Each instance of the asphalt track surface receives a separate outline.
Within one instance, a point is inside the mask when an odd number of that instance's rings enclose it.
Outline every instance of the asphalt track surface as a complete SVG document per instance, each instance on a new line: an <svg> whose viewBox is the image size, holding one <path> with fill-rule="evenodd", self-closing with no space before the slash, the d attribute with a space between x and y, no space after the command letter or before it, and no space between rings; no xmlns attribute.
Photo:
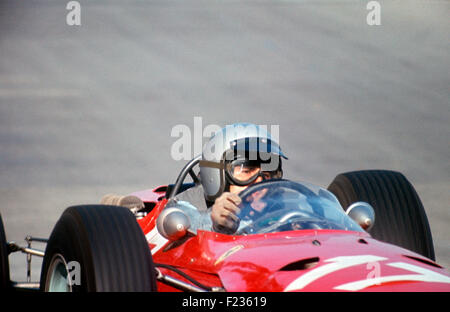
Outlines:
<svg viewBox="0 0 450 312"><path fill-rule="evenodd" d="M366 1L127 1L81 1L81 26L66 25L66 1L2 1L0 7L0 208L5 224L8 239L22 243L27 234L47 238L64 208L74 204L97 203L104 194L112 192L123 194L173 182L186 161L174 161L170 150L177 138L171 136L172 127L183 124L194 131L194 116L202 117L202 127L247 121L262 125L279 125L280 142L289 159L284 163L285 177L294 180L305 180L326 187L339 172L363 169L388 169L400 171L413 183L424 204L432 230L438 263L450 268L450 143L450 64L449 19L450 5L449 1L381 2L381 26L368 26ZM10 255L13 280L26 280L25 255ZM38 281L41 261L33 258L33 279Z"/></svg>

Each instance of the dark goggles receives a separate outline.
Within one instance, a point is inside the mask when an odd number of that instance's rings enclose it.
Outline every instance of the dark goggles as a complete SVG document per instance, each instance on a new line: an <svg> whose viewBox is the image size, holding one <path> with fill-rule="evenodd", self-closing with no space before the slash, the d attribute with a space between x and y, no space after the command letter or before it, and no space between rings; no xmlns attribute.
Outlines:
<svg viewBox="0 0 450 312"><path fill-rule="evenodd" d="M241 159L237 159L232 161L225 161L225 171L230 183L241 186L248 185L256 181L259 176L264 180L272 179L277 178L282 178L282 170L268 171L263 171L261 165L264 164L260 161L256 160Z"/></svg>
<svg viewBox="0 0 450 312"><path fill-rule="evenodd" d="M274 142L267 138L253 137L248 137L231 141L229 150L225 151L220 162L205 160L199 162L200 167L206 167L220 169L221 175L221 179L226 177L227 181L231 184L242 186L248 185L254 182L257 178L261 176L263 180L270 179L281 179L283 174L281 168L281 158L287 159L276 142ZM222 176L224 172L225 177Z"/></svg>

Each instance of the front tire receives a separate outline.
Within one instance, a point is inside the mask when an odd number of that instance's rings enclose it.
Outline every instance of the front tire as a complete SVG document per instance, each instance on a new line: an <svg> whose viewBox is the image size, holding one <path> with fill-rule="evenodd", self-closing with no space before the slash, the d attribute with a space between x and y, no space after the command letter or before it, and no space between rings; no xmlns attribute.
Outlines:
<svg viewBox="0 0 450 312"><path fill-rule="evenodd" d="M327 188L337 197L345 211L353 202L360 201L368 202L374 208L376 221L369 233L376 239L400 246L418 253L430 259L435 260L435 256L433 242L429 224L423 205L417 193L412 185L403 174L394 171L380 170L368 170L364 171L356 171L339 174Z"/></svg>
<svg viewBox="0 0 450 312"><path fill-rule="evenodd" d="M48 241L42 266L40 286L42 291L107 292L135 292L156 291L156 280L154 266L148 244L142 231L131 212L124 207L100 205L89 205L85 206L74 206L66 209L56 224Z"/></svg>

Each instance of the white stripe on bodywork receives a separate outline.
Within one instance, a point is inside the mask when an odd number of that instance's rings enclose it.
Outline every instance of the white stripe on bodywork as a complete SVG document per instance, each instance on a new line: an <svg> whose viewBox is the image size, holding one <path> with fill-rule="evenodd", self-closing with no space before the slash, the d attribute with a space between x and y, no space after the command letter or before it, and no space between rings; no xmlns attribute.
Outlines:
<svg viewBox="0 0 450 312"><path fill-rule="evenodd" d="M417 273L419 274L414 274L396 275L366 279L341 285L333 288L339 290L357 291L371 286L378 285L384 283L400 281L412 281L431 282L446 283L450 283L450 279L449 277L427 269L414 265L402 262L388 263L387 265L398 268Z"/></svg>
<svg viewBox="0 0 450 312"><path fill-rule="evenodd" d="M303 289L306 286L318 279L333 272L341 270L350 267L373 262L382 261L388 259L382 257L370 255L361 255L357 256L344 256L328 259L323 262L330 262L302 275L296 279L287 286L284 291L291 291Z"/></svg>
<svg viewBox="0 0 450 312"><path fill-rule="evenodd" d="M161 249L168 241L168 240L161 235L157 229L156 225L150 232L146 234L146 238L148 243L156 245L151 250L152 255Z"/></svg>

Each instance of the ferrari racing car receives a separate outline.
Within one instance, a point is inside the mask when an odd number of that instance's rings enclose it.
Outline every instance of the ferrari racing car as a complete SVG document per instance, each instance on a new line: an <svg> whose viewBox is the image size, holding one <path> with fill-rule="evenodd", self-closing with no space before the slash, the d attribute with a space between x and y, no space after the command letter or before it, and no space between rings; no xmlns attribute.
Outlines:
<svg viewBox="0 0 450 312"><path fill-rule="evenodd" d="M241 221L235 233L231 235L212 231L208 212L200 211L189 202L177 199L177 195L199 183L194 170L201 158L196 156L182 169L175 183L133 193L128 197L137 199L143 205L138 209L116 205L81 205L67 208L55 225L48 240L28 236L26 247L7 241L2 223L0 221L0 288L5 289L32 289L44 291L118 291L263 292L333 291L450 291L450 273L436 262L430 229L423 205L410 182L400 172L381 170L356 171L339 174L327 188L304 182L296 182L284 179L273 179L254 184L241 192L240 216ZM14 282L10 280L8 255L13 252L26 253L30 264L32 255L43 257L40 282ZM268 213L254 218L248 212L256 202L264 204ZM46 242L45 252L31 247L32 241ZM184 182L189 174L194 182Z"/></svg>

